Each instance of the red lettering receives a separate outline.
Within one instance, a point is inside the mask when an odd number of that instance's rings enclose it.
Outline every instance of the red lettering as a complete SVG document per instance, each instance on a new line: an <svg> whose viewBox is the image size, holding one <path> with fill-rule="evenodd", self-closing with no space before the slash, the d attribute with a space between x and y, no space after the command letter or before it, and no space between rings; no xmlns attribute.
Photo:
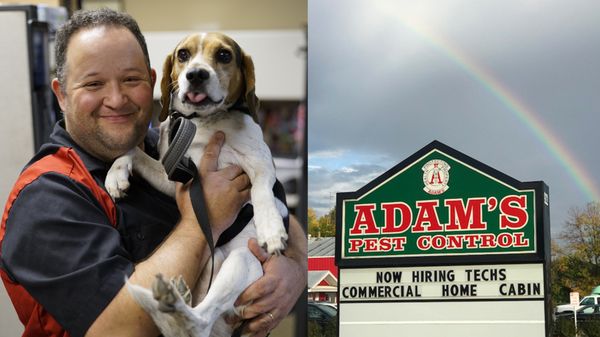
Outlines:
<svg viewBox="0 0 600 337"><path fill-rule="evenodd" d="M474 234L469 234L471 235L465 235L464 237L467 242L468 240L466 248L471 249L477 248L478 247L476 243L475 243L479 236Z"/></svg>
<svg viewBox="0 0 600 337"><path fill-rule="evenodd" d="M444 249L446 244L446 237L442 235L436 235L431 238L431 245L434 249L439 250Z"/></svg>
<svg viewBox="0 0 600 337"><path fill-rule="evenodd" d="M390 240L392 239L388 237L384 237L379 240L379 250L382 251L390 251L392 246Z"/></svg>
<svg viewBox="0 0 600 337"><path fill-rule="evenodd" d="M412 212L410 208L406 203L402 202L396 203L385 203L381 205L385 212L385 226L382 230L382 233L402 233L406 231L410 226L412 221ZM399 211L400 215L400 222L401 223L397 224L396 219L396 215Z"/></svg>
<svg viewBox="0 0 600 337"><path fill-rule="evenodd" d="M429 249L430 243L429 241L430 237L431 236L420 236L417 240L417 242L416 243L418 248L423 251Z"/></svg>
<svg viewBox="0 0 600 337"><path fill-rule="evenodd" d="M516 247L525 247L529 246L529 240L525 238L523 238L524 234L525 233L519 232L513 234L515 240L514 245Z"/></svg>
<svg viewBox="0 0 600 337"><path fill-rule="evenodd" d="M492 248L496 247L496 243L495 240L496 238L494 234L481 234L480 245L481 248Z"/></svg>
<svg viewBox="0 0 600 337"><path fill-rule="evenodd" d="M497 243L499 247L506 248L511 247L513 242L513 237L511 233L502 233L498 235L497 239Z"/></svg>
<svg viewBox="0 0 600 337"><path fill-rule="evenodd" d="M462 235L449 235L448 238L448 249L462 249L463 247L463 241L464 239Z"/></svg>
<svg viewBox="0 0 600 337"><path fill-rule="evenodd" d="M433 173L432 173L430 182L428 183L433 184L434 184L434 180L437 178L437 182L438 184L442 184L442 180L441 178L440 171L438 170Z"/></svg>
<svg viewBox="0 0 600 337"><path fill-rule="evenodd" d="M374 217L373 212L375 209L375 204L366 204L362 205L355 205L354 209L357 213L354 222L353 226L350 230L350 235L375 234L379 234L379 230L376 226Z"/></svg>
<svg viewBox="0 0 600 337"><path fill-rule="evenodd" d="M392 239L394 246L394 251L404 251L404 245L406 242L406 237L395 237L397 238L392 238Z"/></svg>
<svg viewBox="0 0 600 337"><path fill-rule="evenodd" d="M365 248L364 251L366 252L373 251L377 251L378 249L378 239L376 238L367 238L365 239L364 240L365 244Z"/></svg>
<svg viewBox="0 0 600 337"><path fill-rule="evenodd" d="M429 201L419 201L415 204L419 209L419 211L416 222L412 229L413 232L422 232L426 231L428 232L443 231L441 226L437 215L436 208L439 204L439 200L431 200ZM423 227L425 223L428 223L427 230Z"/></svg>
<svg viewBox="0 0 600 337"><path fill-rule="evenodd" d="M503 197L500 203L500 229L510 229L514 230L522 228L525 226L528 220L528 215L526 210L527 196L525 195L518 196L514 195Z"/></svg>
<svg viewBox="0 0 600 337"><path fill-rule="evenodd" d="M350 247L349 252L359 252L359 248L363 245L363 239L349 239Z"/></svg>
<svg viewBox="0 0 600 337"><path fill-rule="evenodd" d="M482 208L486 201L486 198L473 198L467 200L467 205L465 206L462 199L447 199L443 204L449 208L449 222L445 229L449 231L462 230L485 230L487 226L487 223L483 222L482 213Z"/></svg>

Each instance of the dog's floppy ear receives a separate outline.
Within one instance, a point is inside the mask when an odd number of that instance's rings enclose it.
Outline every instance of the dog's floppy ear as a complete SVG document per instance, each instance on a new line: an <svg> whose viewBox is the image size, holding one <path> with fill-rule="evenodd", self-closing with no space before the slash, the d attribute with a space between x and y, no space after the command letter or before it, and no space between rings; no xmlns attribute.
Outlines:
<svg viewBox="0 0 600 337"><path fill-rule="evenodd" d="M163 73L161 81L161 102L162 108L158 119L162 122L167 118L169 114L170 102L172 88L172 84L171 74L173 65L174 53L167 55L163 67Z"/></svg>
<svg viewBox="0 0 600 337"><path fill-rule="evenodd" d="M243 52L241 53L242 63L241 65L242 71L244 78L245 83L244 98L245 100L251 115L254 121L258 123L258 118L259 100L255 93L255 78L254 65L252 60L250 56Z"/></svg>

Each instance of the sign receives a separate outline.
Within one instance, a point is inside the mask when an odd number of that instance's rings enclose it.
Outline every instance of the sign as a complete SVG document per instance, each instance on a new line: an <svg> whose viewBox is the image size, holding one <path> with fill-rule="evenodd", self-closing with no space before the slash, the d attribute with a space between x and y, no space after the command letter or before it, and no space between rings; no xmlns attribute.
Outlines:
<svg viewBox="0 0 600 337"><path fill-rule="evenodd" d="M494 262L497 256L526 256L530 262L543 260L544 250L543 216L548 207L548 197L547 186L541 182L521 183L438 142L434 142L356 192L337 194L338 224L337 246L339 247L337 260L341 267L355 265L357 260L384 260L386 265L409 265L415 263L439 263L441 259L458 261L468 256L475 257L471 261Z"/></svg>
<svg viewBox="0 0 600 337"><path fill-rule="evenodd" d="M577 331L577 310L579 306L580 301L580 297L578 292L570 292L570 304L573 308L573 312L574 316L573 316L575 331Z"/></svg>
<svg viewBox="0 0 600 337"><path fill-rule="evenodd" d="M544 273L542 264L524 264L510 265L451 266L439 267L386 268L352 269L343 269L341 276L344 280L344 284L340 288L340 302L399 302L424 301L484 300L544 299Z"/></svg>
<svg viewBox="0 0 600 337"><path fill-rule="evenodd" d="M575 308L577 308L579 306L580 300L580 296L578 292L570 292L570 305L571 305Z"/></svg>
<svg viewBox="0 0 600 337"><path fill-rule="evenodd" d="M340 269L338 290L339 306L339 334L345 337L375 335L380 337L401 335L472 336L549 336L551 317L549 298L549 270L550 252L548 187L542 182L521 182L439 142L434 141L355 192L337 193L336 263Z"/></svg>

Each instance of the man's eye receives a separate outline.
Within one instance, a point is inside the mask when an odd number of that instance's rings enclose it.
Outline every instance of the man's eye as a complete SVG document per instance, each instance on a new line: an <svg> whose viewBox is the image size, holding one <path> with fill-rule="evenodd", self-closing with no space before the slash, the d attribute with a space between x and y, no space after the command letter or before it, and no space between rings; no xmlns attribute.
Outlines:
<svg viewBox="0 0 600 337"><path fill-rule="evenodd" d="M138 77L127 77L125 80L126 82L133 83L141 81L142 79Z"/></svg>
<svg viewBox="0 0 600 337"><path fill-rule="evenodd" d="M216 60L221 63L227 64L227 63L231 62L232 58L232 54L229 50L225 49L219 49L216 54Z"/></svg>
<svg viewBox="0 0 600 337"><path fill-rule="evenodd" d="M94 82L89 82L84 84L84 87L89 88L99 88L102 84L101 82L97 81L92 81Z"/></svg>
<svg viewBox="0 0 600 337"><path fill-rule="evenodd" d="M183 63L187 62L190 58L191 54L188 49L179 49L177 53L177 58L179 62Z"/></svg>

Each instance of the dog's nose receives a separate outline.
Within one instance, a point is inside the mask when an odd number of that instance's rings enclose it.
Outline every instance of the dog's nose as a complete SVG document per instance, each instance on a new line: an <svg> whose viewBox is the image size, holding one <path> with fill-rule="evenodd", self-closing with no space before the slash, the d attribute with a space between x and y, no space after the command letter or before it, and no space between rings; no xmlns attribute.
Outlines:
<svg viewBox="0 0 600 337"><path fill-rule="evenodd" d="M192 84L196 85L200 84L210 76L208 71L204 69L195 69L187 72L186 75L187 80Z"/></svg>

